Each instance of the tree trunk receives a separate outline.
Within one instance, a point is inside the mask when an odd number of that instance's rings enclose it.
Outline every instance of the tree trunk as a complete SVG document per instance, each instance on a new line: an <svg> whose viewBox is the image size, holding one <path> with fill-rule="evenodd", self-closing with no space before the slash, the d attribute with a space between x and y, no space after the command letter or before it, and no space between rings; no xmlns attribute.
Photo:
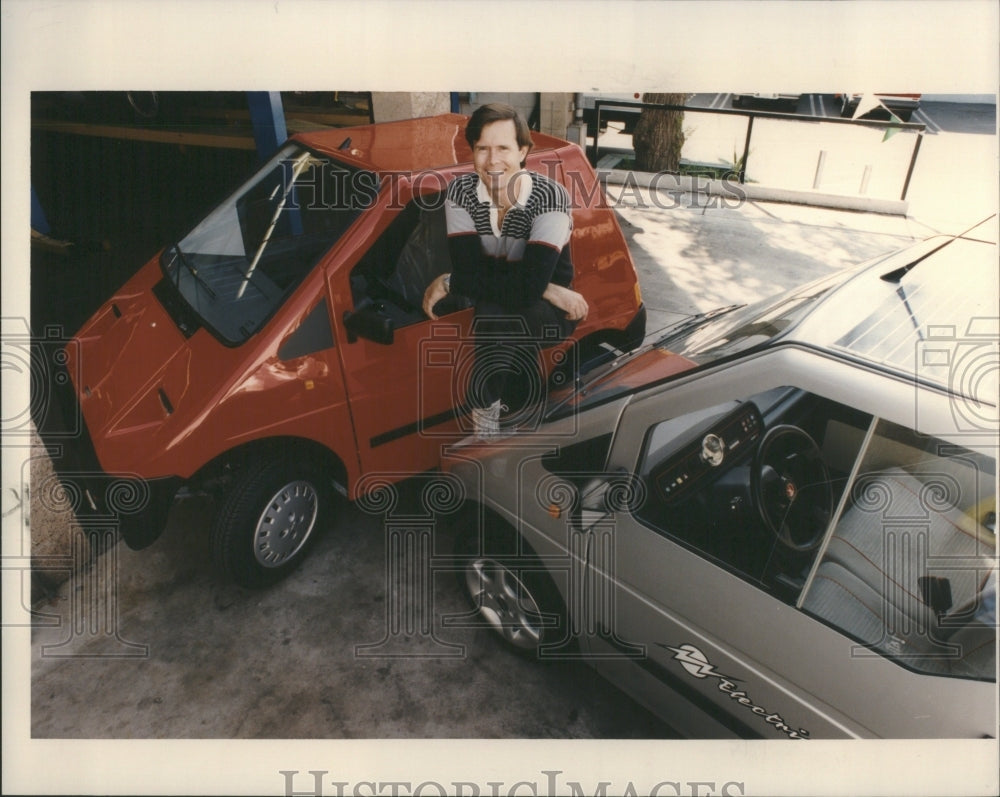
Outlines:
<svg viewBox="0 0 1000 797"><path fill-rule="evenodd" d="M656 172L666 171L678 173L684 139L683 124L684 112L646 108L641 111L633 136L633 145L636 157L636 168L641 171ZM658 104L684 105L687 94L645 93L642 98L643 103Z"/></svg>

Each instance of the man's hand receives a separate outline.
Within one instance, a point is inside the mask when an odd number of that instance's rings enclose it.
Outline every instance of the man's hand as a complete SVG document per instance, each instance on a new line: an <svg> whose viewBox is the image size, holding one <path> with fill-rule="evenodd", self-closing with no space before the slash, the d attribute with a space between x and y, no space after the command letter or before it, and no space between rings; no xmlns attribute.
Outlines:
<svg viewBox="0 0 1000 797"><path fill-rule="evenodd" d="M433 310L434 306L448 294L445 284L445 278L450 275L440 275L431 282L425 291L423 299L422 308L425 314L432 320L437 320L438 316L434 314Z"/></svg>
<svg viewBox="0 0 1000 797"><path fill-rule="evenodd" d="M576 321L585 320L589 311L589 306L581 294L573 290L550 282L541 297L566 313L569 320Z"/></svg>
<svg viewBox="0 0 1000 797"><path fill-rule="evenodd" d="M589 310L588 304L581 294L573 290L550 282L541 297L566 313L569 320L576 321L586 320ZM434 314L433 309L438 302L448 295L448 291L445 286L445 279L450 275L441 275L433 280L425 290L422 306L424 313L432 320L437 320L438 316Z"/></svg>

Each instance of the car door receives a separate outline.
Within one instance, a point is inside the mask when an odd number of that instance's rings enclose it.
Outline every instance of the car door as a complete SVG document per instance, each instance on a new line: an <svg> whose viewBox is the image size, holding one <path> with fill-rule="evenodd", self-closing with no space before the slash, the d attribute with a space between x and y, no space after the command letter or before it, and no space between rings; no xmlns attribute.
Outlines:
<svg viewBox="0 0 1000 797"><path fill-rule="evenodd" d="M605 536L588 565L596 630L584 640L596 668L691 734L800 739L866 736L978 736L995 732L994 659L978 661L971 675L955 657L954 632L917 624L900 631L901 615L886 610L903 569L962 578L967 616L989 602L969 584L988 589L991 566L995 585L995 547L965 548L957 555L948 544L902 560L893 552L892 523L869 516L863 524L867 549L854 538L840 545L840 565L835 559L834 532L846 526L856 497L853 482L874 470L872 453L887 422L851 406L848 374L838 394L828 365L813 372L784 369L787 358L764 355L674 387L638 396L623 413L609 461L612 472L622 468L635 476L632 498L592 533ZM866 595L844 580L843 551L850 543L866 552L853 558L893 563L855 577L868 583ZM903 448L894 442L883 446L880 467L909 467ZM976 490L988 493L991 465L980 464ZM987 619L975 644L996 639Z"/></svg>
<svg viewBox="0 0 1000 797"><path fill-rule="evenodd" d="M414 197L407 182L397 181L371 212L383 218L361 247L364 253L349 268L334 274L332 292L336 299L338 331L343 341L340 351L357 441L362 473L400 476L423 471L438 465L440 446L461 436L465 431L452 408L464 399L462 363L471 361L472 350L469 333L472 311L455 304L445 308L439 320L432 323L421 310L423 291L434 277L450 269L443 212L443 193L432 193ZM351 316L365 320L359 333L351 327Z"/></svg>

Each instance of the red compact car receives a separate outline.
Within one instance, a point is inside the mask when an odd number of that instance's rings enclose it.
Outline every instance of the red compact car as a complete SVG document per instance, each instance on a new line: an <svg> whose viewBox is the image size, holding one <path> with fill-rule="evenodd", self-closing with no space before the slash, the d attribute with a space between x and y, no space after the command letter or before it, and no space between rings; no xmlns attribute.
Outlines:
<svg viewBox="0 0 1000 797"><path fill-rule="evenodd" d="M171 503L180 487L218 490L220 502L211 545L217 562L230 578L246 586L262 586L287 575L330 516L331 488L358 499L370 485L394 482L438 466L442 447L470 433L463 397L472 357L472 308L456 304L434 322L421 312L423 290L436 275L450 270L443 207L445 187L456 174L472 170L462 115L441 116L298 135L179 241L166 247L113 295L81 329L66 350L73 392L88 433L87 506L98 511L126 485L134 500L117 512L123 537L133 549L150 545L162 532ZM645 316L634 267L620 228L594 172L578 146L537 133L526 168L552 177L568 188L575 210L571 252L576 274L574 287L586 297L591 311L568 341L538 348L542 390L564 381L602 349L633 349L645 335Z"/></svg>

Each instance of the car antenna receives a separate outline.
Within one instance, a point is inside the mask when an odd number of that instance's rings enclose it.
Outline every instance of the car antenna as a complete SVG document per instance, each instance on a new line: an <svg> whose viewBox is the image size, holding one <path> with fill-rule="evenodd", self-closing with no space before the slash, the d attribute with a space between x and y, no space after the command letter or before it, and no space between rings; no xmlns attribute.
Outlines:
<svg viewBox="0 0 1000 797"><path fill-rule="evenodd" d="M350 137L348 137L339 145L338 150L343 151L348 149L351 145L352 141Z"/></svg>
<svg viewBox="0 0 1000 797"><path fill-rule="evenodd" d="M968 233L996 216L995 213L976 223L958 235L952 236L936 247L919 258L908 264L885 274L880 277L884 281L894 283L899 283L903 277L919 263L931 255L937 252L957 239L964 238Z"/></svg>

